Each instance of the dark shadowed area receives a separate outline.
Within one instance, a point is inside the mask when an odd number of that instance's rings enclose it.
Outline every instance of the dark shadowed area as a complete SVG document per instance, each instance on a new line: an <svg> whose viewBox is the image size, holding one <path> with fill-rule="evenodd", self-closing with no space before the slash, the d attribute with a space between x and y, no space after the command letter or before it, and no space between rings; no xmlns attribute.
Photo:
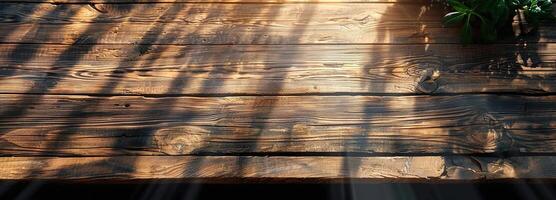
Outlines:
<svg viewBox="0 0 556 200"><path fill-rule="evenodd" d="M75 184L55 182L45 182L42 187L38 188L31 193L26 194L21 192L31 183L19 182L4 182L0 184L0 189L11 188L7 190L1 190L0 198L5 199L81 199L85 200L94 199L119 199L123 200L130 199L192 199L190 192L196 192L195 199L219 199L223 198L240 199L285 199L336 199L357 200L424 199L432 200L437 199L467 200L484 199L497 199L502 198L510 200L517 199L554 199L556 195L556 184L549 182L538 183L530 182L515 183L501 182L479 183L445 183L441 184L421 183L385 183L365 184L361 183L349 184L331 183L295 184L267 184L263 183L235 184L191 184L167 181L163 182L159 181L149 183L101 184L97 183Z"/></svg>

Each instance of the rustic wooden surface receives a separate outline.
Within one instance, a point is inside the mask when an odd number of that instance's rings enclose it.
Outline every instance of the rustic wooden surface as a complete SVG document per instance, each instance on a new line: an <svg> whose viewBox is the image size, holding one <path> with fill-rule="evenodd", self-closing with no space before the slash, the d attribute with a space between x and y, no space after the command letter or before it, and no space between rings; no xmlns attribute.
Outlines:
<svg viewBox="0 0 556 200"><path fill-rule="evenodd" d="M438 6L431 6L427 4L403 3L324 3L263 4L227 3L222 4L192 3L162 4L68 4L5 4L0 31L6 33L0 39L4 42L68 44L172 44L176 45L191 44L357 44L459 43L458 29L443 27L441 23L441 15L446 12ZM520 39L532 42L554 42L555 37L550 24L540 30L541 37L526 37ZM516 41L511 39L504 39L499 42L506 43Z"/></svg>
<svg viewBox="0 0 556 200"><path fill-rule="evenodd" d="M0 159L4 163L0 171L2 177L17 179L32 176L48 178L66 178L93 179L97 177L123 178L128 179L163 178L197 178L210 177L226 178L230 177L247 178L295 178L299 177L314 178L339 178L352 174L359 174L363 178L397 177L402 178L417 178L437 177L441 176L444 168L443 160L437 157L419 157L415 158L407 157L348 158L336 157L312 157L308 158L290 157L197 157L168 156L158 157L149 156L145 157L114 157L76 158L60 159L43 157L35 159L30 157L4 158ZM366 167L350 166L344 166L344 162L354 162ZM29 169L31 175L22 172L21 168ZM33 169L38 169L39 174L33 174ZM64 172L59 170L72 166ZM113 170L116 166L122 170Z"/></svg>
<svg viewBox="0 0 556 200"><path fill-rule="evenodd" d="M61 4L84 3L273 3L277 4L290 3L350 3L354 2L371 3L396 3L394 2L412 3L426 0L201 0L137 0L4 0L4 2L14 2L18 3L22 2L33 3L48 3Z"/></svg>
<svg viewBox="0 0 556 200"><path fill-rule="evenodd" d="M1 157L0 176L7 180L19 179L55 179L89 181L103 180L128 181L132 180L175 179L195 180L202 179L248 181L283 181L287 179L299 179L299 181L331 181L348 179L348 181L405 180L429 181L448 180L482 180L523 178L534 179L556 179L554 168L556 157L550 156L499 158L483 157L447 156L430 156L408 157L393 156L387 157L341 157L333 156L321 157L317 156L307 157L262 157L240 156L212 156L208 157L190 156L125 156L119 157L60 158L56 157Z"/></svg>
<svg viewBox="0 0 556 200"><path fill-rule="evenodd" d="M139 97L95 97L71 95L42 95L40 102L34 102L38 97L34 95L0 95L5 107L0 110L1 116L0 121L6 128L0 130L2 134L0 154L9 155L65 155L86 156L141 155L248 154L270 154L294 152L303 153L365 153L370 155L379 153L392 155L406 154L518 153L550 153L556 149L556 136L550 134L556 130L556 97L497 96L493 95L425 96L309 96L177 97L151 98Z"/></svg>
<svg viewBox="0 0 556 200"><path fill-rule="evenodd" d="M512 45L474 45L464 46L453 44L405 45L237 45L216 46L212 45L172 46L158 45L82 45L72 46L68 45L6 44L0 51L0 65L5 66L0 69L0 93L68 94L159 95L237 95L242 94L277 95L337 93L370 94L410 94L509 93L554 93L556 89L556 61L555 44L528 44L525 48Z"/></svg>
<svg viewBox="0 0 556 200"><path fill-rule="evenodd" d="M524 36L509 35L494 44L459 44L458 28L442 27L441 18L446 11L440 5L410 0L232 0L5 0L0 3L0 164L0 179L127 180L175 179L213 181L223 180L292 181L317 181L356 179L364 181L413 181L513 179L555 179L556 149L556 39L554 23L544 24L538 33Z"/></svg>

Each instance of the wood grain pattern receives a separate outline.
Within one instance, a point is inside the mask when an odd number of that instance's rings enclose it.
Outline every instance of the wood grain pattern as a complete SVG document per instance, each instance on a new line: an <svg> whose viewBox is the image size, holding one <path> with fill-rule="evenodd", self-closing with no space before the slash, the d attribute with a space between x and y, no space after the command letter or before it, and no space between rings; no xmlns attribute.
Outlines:
<svg viewBox="0 0 556 200"><path fill-rule="evenodd" d="M507 159L483 157L478 158L457 156L401 157L255 157L215 156L206 157L184 156L153 156L131 157L119 157L64 158L50 157L0 157L0 179L4 180L23 179L33 180L46 179L91 181L108 180L114 181L119 180L128 181L160 179L175 179L203 181L216 181L228 179L236 181L262 180L267 181L280 181L285 179L329 181L339 180L356 181L404 180L417 181L462 180L527 179L535 178L552 179L556 178L553 166L556 164L556 158L552 156L528 157L512 157Z"/></svg>
<svg viewBox="0 0 556 200"><path fill-rule="evenodd" d="M347 93L356 94L423 94L494 93L526 93L545 94L554 93L556 89L556 44L505 45L470 45L466 46L445 44L417 45L298 45L241 45L219 46L205 45L181 46L141 45L134 46L124 45L62 45L4 44L0 50L0 93L70 94L157 95L236 95L240 94L275 95Z"/></svg>
<svg viewBox="0 0 556 200"><path fill-rule="evenodd" d="M444 12L438 5L429 7L425 4L374 3L352 4L348 3L336 4L221 4L190 3L186 4L105 4L92 6L85 4L7 4L0 12L2 24L0 28L0 42L9 43L91 44L314 44L387 43L396 44L419 43L459 43L458 28L444 28L440 21ZM556 37L548 24L546 28L541 28L539 35L521 38L529 42L553 42ZM516 42L509 38L500 42Z"/></svg>
<svg viewBox="0 0 556 200"><path fill-rule="evenodd" d="M380 22L409 22L421 20L426 21L439 21L438 16L445 12L437 5L421 3L409 4L375 3L344 3L322 4L307 4L301 3L276 5L263 3L252 4L232 3L221 4L215 3L171 3L149 4L97 4L93 6L86 4L40 4L4 3L1 18L2 23L50 23L57 24L80 23L156 22L161 23L171 23L186 22L186 24L242 24L257 24L263 26L286 25L291 26L297 24L311 24L338 23L343 22L347 24L357 22L375 23ZM421 11L422 7L427 10ZM359 20L357 16L362 16ZM312 15L303 15L307 13Z"/></svg>
<svg viewBox="0 0 556 200"><path fill-rule="evenodd" d="M121 179L127 180L148 179L217 179L230 178L243 179L256 178L271 179L304 178L339 179L352 177L382 179L387 177L396 178L409 178L416 179L437 178L442 175L444 164L439 157L415 157L353 158L331 157L215 157L149 156L147 157L117 157L77 158L32 158L28 157L0 158L0 179L81 179L85 180L104 179L116 180ZM350 161L360 163L362 167L349 166Z"/></svg>
<svg viewBox="0 0 556 200"><path fill-rule="evenodd" d="M204 1L198 0L3 0L3 2L28 3L44 3L63 4L86 3L151 3L275 3L279 4L288 3L351 3L355 2L360 3L412 3L419 2L425 0L202 0Z"/></svg>
<svg viewBox="0 0 556 200"><path fill-rule="evenodd" d="M43 179L93 181L98 180L119 180L128 181L157 179L259 181L306 180L310 181L361 180L365 181L402 180L422 181L512 179L556 179L556 106L556 38L553 23L544 24L538 33L522 37L509 36L492 45L460 45L458 29L443 27L440 20L445 11L441 6L423 1L400 0L18 0L6 0L0 3L0 165L0 180Z"/></svg>
<svg viewBox="0 0 556 200"><path fill-rule="evenodd" d="M134 97L114 97L10 95L0 95L0 103L6 106L0 107L1 154L6 155L70 155L93 156L124 155L182 155L272 153L356 153L396 155L426 153L434 154L489 153L551 153L555 151L556 100L555 96L537 97L481 95L443 96L416 96L384 97L352 96L205 97L176 97L156 98Z"/></svg>

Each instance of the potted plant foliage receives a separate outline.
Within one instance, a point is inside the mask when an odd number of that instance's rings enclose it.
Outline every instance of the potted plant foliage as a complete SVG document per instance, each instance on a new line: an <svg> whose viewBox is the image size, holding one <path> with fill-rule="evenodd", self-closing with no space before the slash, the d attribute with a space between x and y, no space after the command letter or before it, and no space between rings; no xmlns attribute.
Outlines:
<svg viewBox="0 0 556 200"><path fill-rule="evenodd" d="M461 26L461 38L463 43L478 42L491 42L495 40L504 33L511 32L512 28L512 24L516 17L523 25L529 27L521 31L524 33L535 31L542 20L554 20L555 18L552 14L552 4L551 0L448 0L448 5L454 10L443 17L443 23L447 26Z"/></svg>

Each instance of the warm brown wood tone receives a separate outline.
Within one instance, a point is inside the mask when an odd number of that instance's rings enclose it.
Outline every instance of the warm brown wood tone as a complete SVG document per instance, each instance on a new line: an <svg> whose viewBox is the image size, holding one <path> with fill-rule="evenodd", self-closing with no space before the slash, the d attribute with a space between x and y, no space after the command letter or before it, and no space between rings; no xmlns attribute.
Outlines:
<svg viewBox="0 0 556 200"><path fill-rule="evenodd" d="M242 94L275 95L340 93L363 94L419 94L498 93L503 92L531 94L554 93L556 89L556 44L530 44L526 46L504 45L472 45L466 46L446 44L415 45L238 45L215 46L211 45L173 46L147 45L138 46L120 45L104 45L88 46L13 44L0 47L0 93L71 94L111 94L115 95L130 94L153 95L233 95Z"/></svg>
<svg viewBox="0 0 556 200"><path fill-rule="evenodd" d="M195 3L181 4L106 4L91 6L87 4L58 5L54 4L7 4L5 9L1 10L0 42L22 43L89 44L212 44L309 44L316 43L327 44L376 43L395 43L399 44L416 43L458 43L459 37L457 28L447 28L442 26L440 20L444 12L438 6L428 9L426 4L374 3L309 4L217 4ZM529 37L525 39L530 42L553 42L556 37L548 26L540 30L542 37ZM510 38L500 42L513 42Z"/></svg>
<svg viewBox="0 0 556 200"><path fill-rule="evenodd" d="M15 3L13 8L9 7L1 14L6 16L7 22L0 27L0 32L13 32L1 38L1 42L43 42L72 44L99 43L148 44L152 43L163 44L288 44L311 43L390 43L424 42L425 35L420 24L416 24L414 20L420 12L420 5L404 4L400 7L392 6L400 4L382 3L362 4L209 4L198 4L115 4L97 5L95 10L86 4L73 5L27 4L23 7ZM426 15L424 25L433 32L446 33L437 20L431 24L428 20L439 17L440 12L436 12L436 17ZM439 39L448 36L448 41L452 41L457 34L443 34L432 38ZM392 15L385 21L381 20L382 15ZM43 23L25 23L25 19ZM20 37L23 35L30 35L30 37ZM90 21L103 23L89 23Z"/></svg>
<svg viewBox="0 0 556 200"><path fill-rule="evenodd" d="M395 3L399 2L408 3L413 3L427 0L3 0L3 2L11 2L22 3L20 2L39 3L70 4L75 3L274 3L278 4L289 3L351 3L355 2L362 3Z"/></svg>
<svg viewBox="0 0 556 200"><path fill-rule="evenodd" d="M302 4L298 3L286 4L274 4L260 3L254 4L234 3L228 4L194 3L178 3L172 4L168 3L154 4L96 4L92 5L86 4L34 4L4 3L1 18L3 23L48 23L57 24L80 23L118 23L125 22L129 23L140 22L160 23L161 26L168 23L182 23L186 25L213 25L224 24L237 26L250 25L270 26L279 25L283 27L301 25L335 24L342 25L354 24L355 22L375 24L381 22L402 22L429 21L440 22L438 16L444 13L443 9L434 7L430 4L421 3L409 4L375 3L350 3ZM423 6L428 6L427 12L419 10Z"/></svg>
<svg viewBox="0 0 556 200"><path fill-rule="evenodd" d="M365 158L321 157L222 157L218 156L206 157L157 156L146 156L142 157L107 157L85 158L35 158L29 157L7 158L0 158L0 179L21 179L25 178L42 179L82 179L86 180L103 179L122 179L127 180L144 179L203 178L208 180L213 179L236 178L255 178L276 179L297 178L301 177L308 178L338 179L343 178L368 178L381 179L385 177L421 179L428 178L440 178L444 169L444 164L441 157L387 157Z"/></svg>
<svg viewBox="0 0 556 200"><path fill-rule="evenodd" d="M155 98L133 97L102 97L70 96L0 95L1 104L6 106L0 109L0 123L2 155L67 155L94 156L125 155L180 155L258 153L330 153L349 152L399 154L431 153L440 154L515 152L527 153L554 152L556 148L554 133L556 129L556 96L542 97L471 95L435 97L426 96L376 97L355 96L247 97L177 97Z"/></svg>
<svg viewBox="0 0 556 200"><path fill-rule="evenodd" d="M409 0L57 0L4 0L0 5L0 180L41 179L124 181L167 179L214 181L370 181L425 181L509 179L555 179L556 149L556 51L554 23L545 24L538 33L522 37L509 36L492 45L460 45L458 28L442 27L441 18L446 11L438 4Z"/></svg>
<svg viewBox="0 0 556 200"><path fill-rule="evenodd" d="M356 181L361 180L372 181L388 179L427 181L433 181L454 179L463 180L533 178L552 179L556 178L553 167L556 163L556 158L552 156L526 157L514 157L506 159L483 157L479 158L458 156L396 157L248 157L222 156L200 157L173 156L144 156L140 157L100 157L78 158L32 157L0 157L0 179L51 179L92 181L97 180L122 180L126 181L146 179L200 179L206 181L216 181L230 179L247 181L251 180L278 181L286 179L295 179L309 181L316 179L320 181L333 180Z"/></svg>

